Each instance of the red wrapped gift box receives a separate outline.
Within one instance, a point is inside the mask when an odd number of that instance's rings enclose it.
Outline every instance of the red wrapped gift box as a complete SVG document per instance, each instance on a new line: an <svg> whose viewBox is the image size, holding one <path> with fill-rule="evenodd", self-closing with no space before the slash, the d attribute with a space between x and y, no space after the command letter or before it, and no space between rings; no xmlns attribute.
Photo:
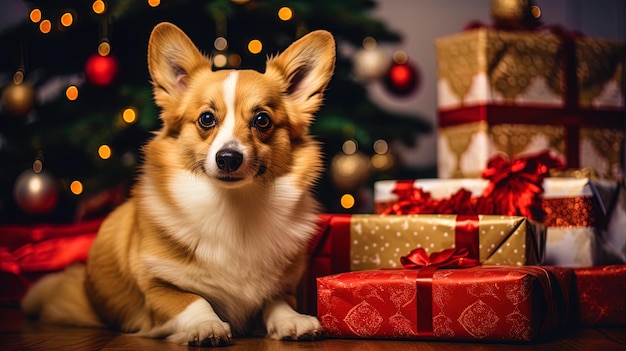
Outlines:
<svg viewBox="0 0 626 351"><path fill-rule="evenodd" d="M433 274L431 282L424 282L419 270L376 270L345 273L318 278L318 316L327 337L366 338L435 339L447 339L467 341L516 342L530 342L539 340L552 334L567 323L567 291L549 270L536 266L485 266L465 269L439 269ZM424 290L424 283L429 287Z"/></svg>
<svg viewBox="0 0 626 351"><path fill-rule="evenodd" d="M574 269L576 280L577 289L578 317L580 323L584 325L611 325L626 324L626 265L611 265L607 266Z"/></svg>
<svg viewBox="0 0 626 351"><path fill-rule="evenodd" d="M21 299L31 284L44 275L53 272L62 270L72 264L86 261L88 252L100 226L102 219L96 219L69 225L34 225L30 226L18 225L6 225L0 226L0 305L18 304Z"/></svg>

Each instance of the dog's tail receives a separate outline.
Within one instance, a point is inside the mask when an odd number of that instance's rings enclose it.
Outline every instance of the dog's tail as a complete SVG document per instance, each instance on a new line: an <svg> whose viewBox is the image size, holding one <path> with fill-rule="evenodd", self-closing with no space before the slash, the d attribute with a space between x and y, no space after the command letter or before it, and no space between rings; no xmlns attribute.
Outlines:
<svg viewBox="0 0 626 351"><path fill-rule="evenodd" d="M36 317L43 322L76 326L91 327L102 327L103 323L99 320L88 299L86 294L84 285L85 279L85 265L74 265L67 268L65 271L48 275L40 280L31 287L22 301L21 305L25 314L30 317Z"/></svg>

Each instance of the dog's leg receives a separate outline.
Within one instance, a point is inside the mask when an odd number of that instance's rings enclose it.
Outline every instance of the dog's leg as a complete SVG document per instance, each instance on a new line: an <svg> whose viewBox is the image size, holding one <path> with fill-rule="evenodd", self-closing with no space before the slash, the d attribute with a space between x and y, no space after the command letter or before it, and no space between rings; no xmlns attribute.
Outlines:
<svg viewBox="0 0 626 351"><path fill-rule="evenodd" d="M273 339L280 340L310 340L315 339L321 335L322 329L320 323L316 317L311 316L298 313L283 299L277 299L267 304L263 311L263 317L266 327L268 336Z"/></svg>
<svg viewBox="0 0 626 351"><path fill-rule="evenodd" d="M208 301L197 295L179 290L167 285L161 285L150 288L146 295L146 301L152 310L154 316L164 323L158 323L147 331L138 333L139 336L154 337L164 337L169 341L180 344L194 346L215 346L229 344L232 336L229 324L221 320Z"/></svg>

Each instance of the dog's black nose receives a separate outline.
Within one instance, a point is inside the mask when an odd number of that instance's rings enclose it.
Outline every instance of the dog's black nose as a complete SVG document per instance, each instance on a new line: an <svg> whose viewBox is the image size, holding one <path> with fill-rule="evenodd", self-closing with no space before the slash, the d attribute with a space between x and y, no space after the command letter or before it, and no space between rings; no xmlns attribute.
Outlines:
<svg viewBox="0 0 626 351"><path fill-rule="evenodd" d="M243 155L239 152L235 150L231 149L223 149L218 151L216 155L216 162L219 169L226 172L232 172L237 170L241 166L243 159Z"/></svg>

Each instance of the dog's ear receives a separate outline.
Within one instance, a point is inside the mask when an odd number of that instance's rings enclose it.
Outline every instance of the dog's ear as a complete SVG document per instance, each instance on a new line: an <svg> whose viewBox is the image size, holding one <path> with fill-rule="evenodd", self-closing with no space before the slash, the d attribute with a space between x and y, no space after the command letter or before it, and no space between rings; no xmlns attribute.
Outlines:
<svg viewBox="0 0 626 351"><path fill-rule="evenodd" d="M170 23L164 22L156 25L151 34L148 46L148 67L154 88L154 93L156 102L160 107L165 108L169 103L176 103L177 99L186 88L187 80L191 72L201 66L206 66L211 67L210 60L204 56L200 52L184 32L176 26Z"/></svg>
<svg viewBox="0 0 626 351"><path fill-rule="evenodd" d="M333 36L327 31L320 30L309 33L292 44L284 52L267 60L266 74L279 76L286 84L286 92L298 110L290 114L290 118L295 118L292 133L294 137L305 132L312 121L313 115L319 108L323 100L323 93L333 74L335 62L335 42Z"/></svg>

